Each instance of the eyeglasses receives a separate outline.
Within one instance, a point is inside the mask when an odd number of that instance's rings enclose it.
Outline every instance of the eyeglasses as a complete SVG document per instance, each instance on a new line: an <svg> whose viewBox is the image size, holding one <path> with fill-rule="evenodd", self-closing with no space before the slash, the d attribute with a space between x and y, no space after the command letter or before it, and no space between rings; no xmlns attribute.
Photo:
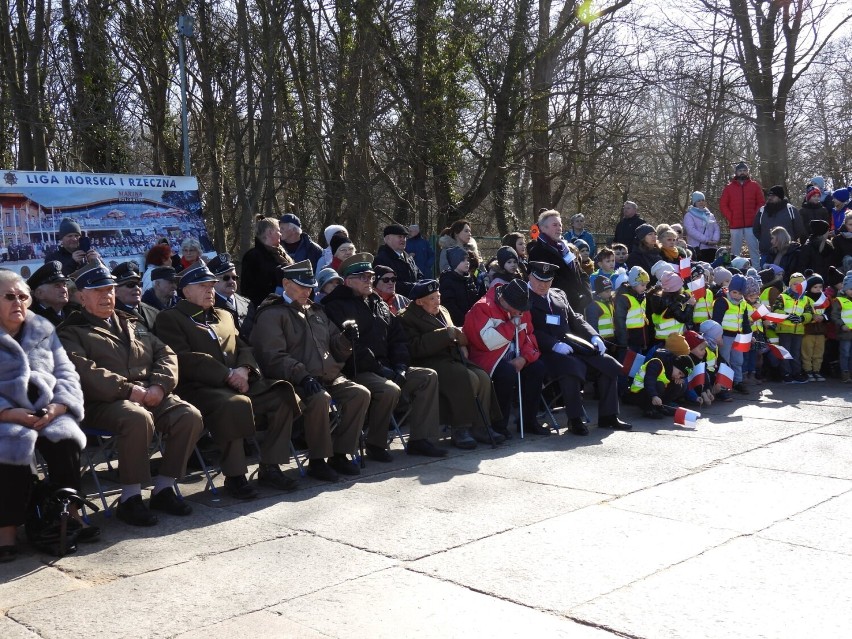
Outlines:
<svg viewBox="0 0 852 639"><path fill-rule="evenodd" d="M378 279L380 281L387 284L388 283L393 283L397 282L397 277L383 277Z"/></svg>
<svg viewBox="0 0 852 639"><path fill-rule="evenodd" d="M127 282L121 285L124 287L129 289L136 288L141 288L141 283L137 281L133 281L135 282Z"/></svg>
<svg viewBox="0 0 852 639"><path fill-rule="evenodd" d="M24 294L6 293L2 296L8 301L17 301L23 304L30 299L30 295Z"/></svg>
<svg viewBox="0 0 852 639"><path fill-rule="evenodd" d="M228 282L232 280L235 281L239 281L239 276L235 275L225 275L221 277L222 282L223 281Z"/></svg>
<svg viewBox="0 0 852 639"><path fill-rule="evenodd" d="M373 275L370 273L361 273L363 274L358 274L350 275L349 277L363 282L365 281L369 281L371 280Z"/></svg>

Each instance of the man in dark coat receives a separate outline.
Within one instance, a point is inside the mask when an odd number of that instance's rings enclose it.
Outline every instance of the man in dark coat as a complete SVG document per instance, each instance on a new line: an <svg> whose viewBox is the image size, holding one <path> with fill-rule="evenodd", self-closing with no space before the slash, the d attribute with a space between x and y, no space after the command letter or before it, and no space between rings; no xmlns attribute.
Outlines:
<svg viewBox="0 0 852 639"><path fill-rule="evenodd" d="M308 234L302 231L300 219L294 213L288 213L279 218L279 223L281 235L281 245L296 263L308 259L316 272L318 261L323 254L323 249L317 243L312 240Z"/></svg>
<svg viewBox="0 0 852 639"><path fill-rule="evenodd" d="M116 308L127 313L134 315L150 330L154 330L154 323L160 310L142 301L141 276L137 264L131 260L117 265L111 273L116 280Z"/></svg>
<svg viewBox="0 0 852 639"><path fill-rule="evenodd" d="M554 286L562 290L567 296L570 304L578 313L583 313L585 309L592 301L592 295L588 276L582 269L572 246L562 239L562 224L559 212L554 210L546 210L539 215L538 226L540 233L538 238L531 246L529 252L529 260L554 264L558 269L554 282Z"/></svg>
<svg viewBox="0 0 852 639"><path fill-rule="evenodd" d="M637 241L635 236L635 232L638 227L646 223L638 214L638 207L636 202L628 201L623 204L622 211L622 217L617 224L614 232L613 243L618 243L626 245L631 253L634 249Z"/></svg>
<svg viewBox="0 0 852 639"><path fill-rule="evenodd" d="M215 297L215 308L220 308L227 311L231 314L235 324L242 338L247 341L250 334L250 325L256 310L249 299L237 293L239 277L236 273L236 266L229 253L220 253L208 262L208 267L218 280L214 283Z"/></svg>
<svg viewBox="0 0 852 639"><path fill-rule="evenodd" d="M31 289L34 301L29 311L46 318L55 326L60 324L74 308L69 303L68 278L62 273L62 264L58 261L51 261L46 263L34 272L31 277L27 280L27 284Z"/></svg>
<svg viewBox="0 0 852 639"><path fill-rule="evenodd" d="M142 297L142 301L159 310L165 310L176 305L178 298L176 291L177 287L177 275L174 268L166 266L154 268L151 275L152 283L152 287L145 292Z"/></svg>
<svg viewBox="0 0 852 639"><path fill-rule="evenodd" d="M413 285L423 277L413 258L405 250L408 231L401 224L393 224L385 227L383 232L384 243L378 250L373 262L373 266L382 265L390 267L395 273L397 277L397 292L407 297Z"/></svg>
<svg viewBox="0 0 852 639"><path fill-rule="evenodd" d="M100 255L93 248L86 251L80 249L80 241L82 234L81 228L77 222L70 218L64 218L61 222L56 236L59 242L59 248L45 257L45 263L58 260L62 265L62 271L67 277L88 263L96 263L100 261Z"/></svg>
<svg viewBox="0 0 852 639"><path fill-rule="evenodd" d="M174 308L163 311L156 319L156 334L177 353L180 375L178 389L182 396L201 411L205 424L222 450L221 468L225 478L225 490L237 499L251 499L258 495L246 478L247 468L242 439L255 435L254 413L267 414L268 427L262 442L258 483L277 490L291 491L296 488L296 481L284 475L278 465L289 463L289 446L293 418L300 413L292 385L285 381L264 379L261 375L251 347L240 339L231 315L226 311L214 308L215 292L213 286L216 280L214 275L203 263L185 270L181 274L180 287L184 297Z"/></svg>
<svg viewBox="0 0 852 639"><path fill-rule="evenodd" d="M529 265L530 275L529 283L532 321L542 357L549 371L557 376L572 434L587 435L588 430L583 420L582 392L587 376L587 368L598 372L597 382L599 395L599 426L630 431L631 425L619 419L619 407L617 379L621 371L621 364L613 357L605 353L606 345L598 334L570 305L563 291L552 287L557 268L550 264L531 261ZM570 336L575 336L590 343L593 348L588 350L576 342L572 342Z"/></svg>
<svg viewBox="0 0 852 639"><path fill-rule="evenodd" d="M340 273L345 282L323 298L322 303L332 321L342 328L345 322L353 321L358 325L359 337L344 370L350 378L370 390L371 395L366 446L367 455L377 461L388 462L393 460L387 449L388 440L387 435L392 414L403 393L408 399L412 419L410 423L411 434L407 449L408 454L441 457L447 452L438 448L430 441L439 435L438 377L434 370L409 366L408 339L404 329L387 305L372 289L372 254L360 253L346 259L340 266Z"/></svg>
<svg viewBox="0 0 852 639"><path fill-rule="evenodd" d="M450 314L454 324L461 327L464 323L465 315L480 297L475 280L469 275L470 265L468 252L466 248L458 246L448 248L446 254L450 268L441 273L439 283L442 304Z"/></svg>

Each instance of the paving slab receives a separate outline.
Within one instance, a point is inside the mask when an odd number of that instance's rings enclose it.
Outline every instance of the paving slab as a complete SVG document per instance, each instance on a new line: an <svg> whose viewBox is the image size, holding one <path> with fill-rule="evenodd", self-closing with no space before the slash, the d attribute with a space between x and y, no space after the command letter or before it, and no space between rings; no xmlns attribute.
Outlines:
<svg viewBox="0 0 852 639"><path fill-rule="evenodd" d="M852 528L849 524L852 519L852 492L848 492L823 502L805 511L778 522L759 533L760 537L782 541L823 550L852 555Z"/></svg>
<svg viewBox="0 0 852 639"><path fill-rule="evenodd" d="M60 568L44 565L48 558L42 555L29 554L26 547L21 545L20 549L22 553L13 563L0 563L0 614L15 606L55 596L67 592L87 588L86 584L67 575ZM68 558L56 560L59 565Z"/></svg>
<svg viewBox="0 0 852 639"><path fill-rule="evenodd" d="M232 639L236 637L263 637L279 639L283 638L314 639L328 639L334 636L321 633L302 624L296 622L280 614L267 609L233 617L218 623L177 635L173 639ZM351 632L347 632L346 636L351 636Z"/></svg>
<svg viewBox="0 0 852 639"><path fill-rule="evenodd" d="M10 618L31 628L44 638L105 637L167 637L271 606L301 595L389 567L393 563L380 556L305 535L296 535L260 543L208 557L203 557L155 571L126 578L88 589L14 607L6 613Z"/></svg>
<svg viewBox="0 0 852 639"><path fill-rule="evenodd" d="M731 537L734 533L622 510L602 505L586 508L530 526L520 528L408 564L411 569L454 582L493 596L566 615L574 606L701 553Z"/></svg>
<svg viewBox="0 0 852 639"><path fill-rule="evenodd" d="M38 639L38 635L32 632L24 626L15 622L7 617L0 617L0 636L4 639Z"/></svg>
<svg viewBox="0 0 852 639"><path fill-rule="evenodd" d="M447 465L465 470L503 477L610 494L622 495L688 474L694 469L728 457L734 453L736 446L727 442L655 435L651 433L601 431L597 429L585 438L568 435L546 438L532 443L506 457L495 456L486 451L473 455L448 460Z"/></svg>
<svg viewBox="0 0 852 639"><path fill-rule="evenodd" d="M800 473L848 479L852 479L852 438L816 433L806 433L730 458L730 463L789 471Z"/></svg>
<svg viewBox="0 0 852 639"><path fill-rule="evenodd" d="M788 639L792 637L848 637L852 614L852 557L753 537L736 539L689 560L574 608L571 615L591 623L600 624L631 637L726 639L736 637Z"/></svg>
<svg viewBox="0 0 852 639"><path fill-rule="evenodd" d="M125 525L114 518L93 518L102 528L102 539L94 544L78 544L78 552L61 559L62 569L72 576L88 581L100 582L120 577L144 573L191 560L196 557L224 552L263 541L291 535L293 531L265 521L242 517L226 510L217 510L193 503L193 515L185 518L159 514L159 523L154 527L142 528Z"/></svg>
<svg viewBox="0 0 852 639"><path fill-rule="evenodd" d="M322 590L277 606L271 609L329 635L342 639L350 637L360 629L369 629L367 635L372 639L397 639L401 637L432 637L445 639L479 637L537 637L583 639L614 639L613 634L544 612L485 595L460 586L399 568L394 568L357 579L346 584Z"/></svg>
<svg viewBox="0 0 852 639"><path fill-rule="evenodd" d="M852 481L836 479L728 464L723 464L659 486L640 491L610 502L613 507L684 521L703 526L729 529L744 533L755 532L772 524L805 510L852 489Z"/></svg>
<svg viewBox="0 0 852 639"><path fill-rule="evenodd" d="M823 434L852 437L852 420L844 420L844 421L828 425L818 429L812 432Z"/></svg>

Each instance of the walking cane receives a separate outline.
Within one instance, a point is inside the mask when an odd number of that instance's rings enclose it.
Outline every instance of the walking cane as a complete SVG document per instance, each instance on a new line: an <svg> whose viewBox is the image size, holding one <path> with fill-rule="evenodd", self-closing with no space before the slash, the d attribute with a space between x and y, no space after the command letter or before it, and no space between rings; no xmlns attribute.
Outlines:
<svg viewBox="0 0 852 639"><path fill-rule="evenodd" d="M362 423L359 435L359 464L361 469L366 469L365 458L365 437ZM353 382L357 375L357 365L356 350L358 339L357 337L351 339L352 343ZM357 323L353 320L347 320L340 326L345 327L351 322L357 327Z"/></svg>
<svg viewBox="0 0 852 639"><path fill-rule="evenodd" d="M520 439L524 439L524 423L523 404L521 380L521 371L517 370L518 386L519 412ZM511 319L514 325L516 357L520 357L519 327L520 321L520 316L516 316Z"/></svg>

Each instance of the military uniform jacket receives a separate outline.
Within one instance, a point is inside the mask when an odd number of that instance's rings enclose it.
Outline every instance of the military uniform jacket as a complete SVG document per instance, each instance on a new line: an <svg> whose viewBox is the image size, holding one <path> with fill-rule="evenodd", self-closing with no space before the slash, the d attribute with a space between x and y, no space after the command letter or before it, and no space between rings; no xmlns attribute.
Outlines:
<svg viewBox="0 0 852 639"><path fill-rule="evenodd" d="M546 296L541 296L530 291L531 313L536 338L542 352L547 353L551 352L555 344L563 340L564 335L569 333L588 341L598 334L588 323L584 318L574 311L569 303L565 292L557 288L551 288ZM554 323L557 319L548 320L548 315L558 319L558 324Z"/></svg>
<svg viewBox="0 0 852 639"><path fill-rule="evenodd" d="M271 294L258 308L254 327L251 334L251 341L260 369L265 376L288 381L299 385L307 375L324 382L331 382L340 376L344 363L352 351L350 342L327 316L324 308L320 304L311 303L306 307L286 300L280 295Z"/></svg>
<svg viewBox="0 0 852 639"><path fill-rule="evenodd" d="M43 306L37 301L34 302L29 310L35 314L45 318L55 326L57 326L63 322L66 318L76 307L70 304L63 307L62 313L61 315L51 308Z"/></svg>
<svg viewBox="0 0 852 639"><path fill-rule="evenodd" d="M134 384L146 387L160 385L167 395L173 392L178 382L178 364L176 354L134 316L120 311L115 311L111 317L112 326L81 309L72 313L57 329L57 333L68 355L78 372L86 401L105 403L128 399Z"/></svg>
<svg viewBox="0 0 852 639"><path fill-rule="evenodd" d="M249 378L250 388L247 394L251 396L264 392L280 381L266 379L262 377L251 347L240 338L230 312L214 308L205 312L202 308L186 300L180 300L176 307L163 311L157 316L155 332L177 355L180 374L179 393L187 388L186 398L191 397L191 391L200 388L209 389L221 388L229 396L234 392L226 381L232 369L247 367L250 371ZM294 395L292 409L298 413Z"/></svg>
<svg viewBox="0 0 852 639"><path fill-rule="evenodd" d="M116 301L116 309L132 315L136 317L140 321L150 330L153 330L156 318L160 311L156 308L144 302L140 302L137 308L135 309Z"/></svg>
<svg viewBox="0 0 852 639"><path fill-rule="evenodd" d="M216 293L214 305L215 308L226 310L231 314L238 331L241 331L244 322L249 313L251 302L248 298L237 294L233 295L234 301L234 306L231 306L228 300L222 296Z"/></svg>

